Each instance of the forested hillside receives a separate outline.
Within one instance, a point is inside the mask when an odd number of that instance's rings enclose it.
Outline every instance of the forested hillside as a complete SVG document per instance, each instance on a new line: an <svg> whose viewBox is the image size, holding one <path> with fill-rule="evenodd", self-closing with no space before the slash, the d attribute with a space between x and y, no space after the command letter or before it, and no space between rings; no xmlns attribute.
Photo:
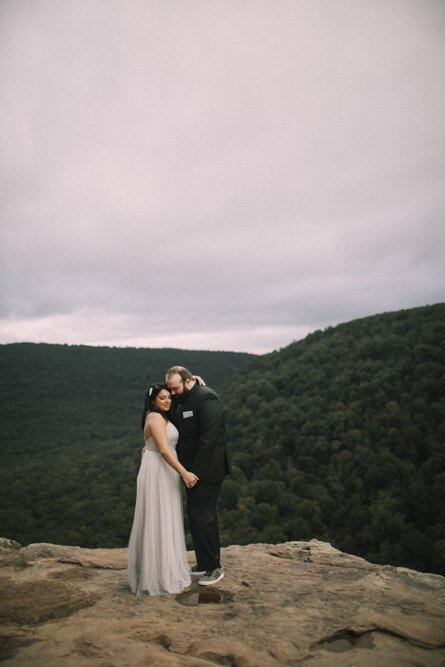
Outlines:
<svg viewBox="0 0 445 667"><path fill-rule="evenodd" d="M135 483L143 440L139 425L145 390L150 383L163 380L168 367L179 363L202 375L212 387L218 388L222 381L256 356L243 353L194 351L171 349L115 348L21 343L0 346L0 535L12 537L25 544L36 541L95 546L126 546L131 526L135 495Z"/></svg>
<svg viewBox="0 0 445 667"><path fill-rule="evenodd" d="M227 407L235 473L224 484L219 503L222 544L298 540L316 537L373 561L445 573L445 304L368 317L319 331L276 352L260 357L223 353L19 344L0 347L2 382L1 396L2 426L0 534L23 542L42 541L89 546L126 546L132 522L141 439L138 423L143 393L148 382L163 377L166 367L179 362L202 374L210 385L218 389Z"/></svg>
<svg viewBox="0 0 445 667"><path fill-rule="evenodd" d="M408 566L416 569L445 573L445 303L432 306L368 317L311 334L305 339L259 359L223 388L222 393L230 415L230 439L236 467L232 479L226 481L222 493L222 530L225 543L273 542L313 538L326 539L341 549L376 562Z"/></svg>

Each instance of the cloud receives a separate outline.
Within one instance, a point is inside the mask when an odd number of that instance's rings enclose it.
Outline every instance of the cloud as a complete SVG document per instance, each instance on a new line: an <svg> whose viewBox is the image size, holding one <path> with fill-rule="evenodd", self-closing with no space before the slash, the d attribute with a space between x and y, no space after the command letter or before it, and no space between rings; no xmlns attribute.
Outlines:
<svg viewBox="0 0 445 667"><path fill-rule="evenodd" d="M80 7L71 0L38 2L3 2L0 38L3 72L1 126L4 132L2 173L2 280L0 341L33 340L125 345L136 344L176 346L185 337L193 347L262 351L284 345L312 330L356 317L443 300L443 201L444 147L441 143L444 10L441 2L354 2L320 3L261 0L240 2L94 1Z"/></svg>

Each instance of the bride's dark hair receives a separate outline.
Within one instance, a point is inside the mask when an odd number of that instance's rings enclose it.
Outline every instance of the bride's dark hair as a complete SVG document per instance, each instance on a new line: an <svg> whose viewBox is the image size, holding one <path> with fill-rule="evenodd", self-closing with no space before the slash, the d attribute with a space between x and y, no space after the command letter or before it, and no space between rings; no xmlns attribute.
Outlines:
<svg viewBox="0 0 445 667"><path fill-rule="evenodd" d="M155 406L154 402L156 398L160 391L166 390L170 393L168 388L166 384L162 383L155 383L149 387L146 393L144 401L144 405L141 417L141 429L144 430L146 417L149 412L156 412L162 415L167 422L168 420L166 413L160 410Z"/></svg>

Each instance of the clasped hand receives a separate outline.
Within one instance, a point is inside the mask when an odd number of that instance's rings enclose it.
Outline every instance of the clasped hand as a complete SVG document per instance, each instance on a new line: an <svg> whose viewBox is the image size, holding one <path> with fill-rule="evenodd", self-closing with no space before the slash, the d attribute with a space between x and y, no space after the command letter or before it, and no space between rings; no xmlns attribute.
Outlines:
<svg viewBox="0 0 445 667"><path fill-rule="evenodd" d="M182 476L184 483L187 488L193 488L199 480L199 479L194 473L187 471Z"/></svg>

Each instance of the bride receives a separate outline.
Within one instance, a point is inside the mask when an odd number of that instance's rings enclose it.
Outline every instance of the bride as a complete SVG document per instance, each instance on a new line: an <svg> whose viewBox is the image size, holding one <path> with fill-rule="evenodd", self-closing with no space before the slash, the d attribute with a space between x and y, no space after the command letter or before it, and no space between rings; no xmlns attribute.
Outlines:
<svg viewBox="0 0 445 667"><path fill-rule="evenodd" d="M137 480L137 493L133 524L128 547L128 581L131 591L139 596L145 593L152 595L180 592L191 583L190 569L187 562L183 523L180 476L187 488L192 488L198 482L198 477L193 473L186 470L178 461L175 449L179 434L175 426L168 420L167 415L172 403L171 395L166 385L158 383L150 386L146 394L141 423L144 434L145 446L142 452L141 464Z"/></svg>

